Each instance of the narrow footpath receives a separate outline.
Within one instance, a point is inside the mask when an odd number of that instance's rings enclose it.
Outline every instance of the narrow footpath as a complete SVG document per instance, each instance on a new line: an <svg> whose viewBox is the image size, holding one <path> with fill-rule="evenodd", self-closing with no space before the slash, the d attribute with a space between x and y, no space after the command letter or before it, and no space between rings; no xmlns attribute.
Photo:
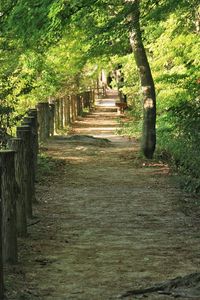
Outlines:
<svg viewBox="0 0 200 300"><path fill-rule="evenodd" d="M199 270L200 262L200 250L199 218L193 210L186 209L189 202L194 202L193 198L183 193L178 187L174 176L170 175L168 166L158 162L147 163L137 157L138 145L136 141L114 135L118 125L114 104L116 95L112 94L106 99L100 99L96 110L76 122L74 126L74 132L72 137L63 136L52 139L45 147L48 155L59 160L60 166L50 180L38 184L37 195L39 203L35 208L35 214L40 222L30 227L30 235L27 242L21 241L23 248L20 260L23 262L16 281L16 286L20 287L21 297L9 299L73 300L101 300L118 299L118 296L129 290L148 287L163 281L195 272ZM171 296L150 293L147 299L175 299ZM141 296L133 296L125 299L141 299Z"/></svg>

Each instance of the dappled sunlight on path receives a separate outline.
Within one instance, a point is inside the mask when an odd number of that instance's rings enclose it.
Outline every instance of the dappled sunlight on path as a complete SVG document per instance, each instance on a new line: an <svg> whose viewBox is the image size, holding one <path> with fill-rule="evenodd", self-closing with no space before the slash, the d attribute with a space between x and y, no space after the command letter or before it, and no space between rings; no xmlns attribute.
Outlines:
<svg viewBox="0 0 200 300"><path fill-rule="evenodd" d="M96 103L97 107L104 108L104 107L109 108L111 109L115 107L115 102L120 99L118 97L118 92L115 90L107 90L106 92L106 96L102 98L96 99Z"/></svg>
<svg viewBox="0 0 200 300"><path fill-rule="evenodd" d="M118 96L116 91L108 91L108 95L101 99L97 99L96 102L95 111L87 115L83 118L80 117L73 125L73 130L75 134L83 134L90 135L101 138L105 138L109 139L113 141L122 141L123 139L116 134L119 126L117 122L116 123L116 118L120 116L117 115L117 109L114 103L118 100Z"/></svg>

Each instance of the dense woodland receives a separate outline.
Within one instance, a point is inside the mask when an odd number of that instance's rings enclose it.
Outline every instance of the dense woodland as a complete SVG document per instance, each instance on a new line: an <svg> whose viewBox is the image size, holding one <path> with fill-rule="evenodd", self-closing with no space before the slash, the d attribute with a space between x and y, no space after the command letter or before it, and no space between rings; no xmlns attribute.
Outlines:
<svg viewBox="0 0 200 300"><path fill-rule="evenodd" d="M200 192L200 150L199 146L200 132L200 97L199 93L200 79L200 8L198 0L110 0L39 0L35 1L23 0L1 0L0 9L0 124L1 132L6 131L10 134L14 134L14 129L27 109L39 102L58 97L78 90L82 91L95 86L98 75L103 68L109 73L120 65L124 78L122 92L127 96L129 108L127 112L129 119L123 126L121 133L139 138L143 135L142 141L144 153L146 148L151 147L149 158L153 154L156 142L156 156L169 162L182 174L184 187L191 191ZM153 99L153 108L146 113L144 107L146 99ZM140 67L141 59L147 65L147 76L142 73ZM157 112L156 133L155 132L155 116ZM145 86L150 86L150 90L145 92ZM143 51L137 51L138 44ZM147 142L153 139L153 144ZM113 80L113 88L116 86Z"/></svg>

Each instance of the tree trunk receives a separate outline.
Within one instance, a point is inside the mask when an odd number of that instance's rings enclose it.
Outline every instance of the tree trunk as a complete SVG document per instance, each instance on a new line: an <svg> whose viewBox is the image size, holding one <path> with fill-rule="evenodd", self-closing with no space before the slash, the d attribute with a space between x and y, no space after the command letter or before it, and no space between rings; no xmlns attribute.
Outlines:
<svg viewBox="0 0 200 300"><path fill-rule="evenodd" d="M127 0L126 2L133 6L132 7L130 18L130 22L131 27L130 34L130 42L134 55L137 67L138 67L140 77L143 96L143 127L142 146L142 150L146 158L152 158L155 149L156 143L156 130L155 126L156 122L156 99L155 88L154 83L146 53L143 45L141 33L139 20L140 14L139 0Z"/></svg>

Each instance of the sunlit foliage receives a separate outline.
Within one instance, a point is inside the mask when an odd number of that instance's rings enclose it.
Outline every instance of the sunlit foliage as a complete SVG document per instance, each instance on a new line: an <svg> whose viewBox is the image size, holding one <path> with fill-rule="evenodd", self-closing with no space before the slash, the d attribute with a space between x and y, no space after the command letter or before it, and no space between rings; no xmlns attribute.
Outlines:
<svg viewBox="0 0 200 300"><path fill-rule="evenodd" d="M39 0L35 1L23 0L1 0L0 7L0 112L0 127L10 128L18 122L19 116L24 114L27 109L41 100L45 100L51 97L57 97L66 93L94 85L99 71L103 68L109 71L117 65L122 65L122 71L124 75L124 83L123 92L127 94L130 109L128 113L131 117L130 124L126 124L125 133L132 135L140 135L142 110L139 77L128 40L129 25L128 20L129 11L124 4L124 0L56 0ZM141 24L145 46L155 82L157 97L157 133L158 155L170 160L181 173L185 175L184 180L188 189L200 192L200 151L199 147L200 133L200 97L199 93L200 81L200 8L198 0L141 0Z"/></svg>

